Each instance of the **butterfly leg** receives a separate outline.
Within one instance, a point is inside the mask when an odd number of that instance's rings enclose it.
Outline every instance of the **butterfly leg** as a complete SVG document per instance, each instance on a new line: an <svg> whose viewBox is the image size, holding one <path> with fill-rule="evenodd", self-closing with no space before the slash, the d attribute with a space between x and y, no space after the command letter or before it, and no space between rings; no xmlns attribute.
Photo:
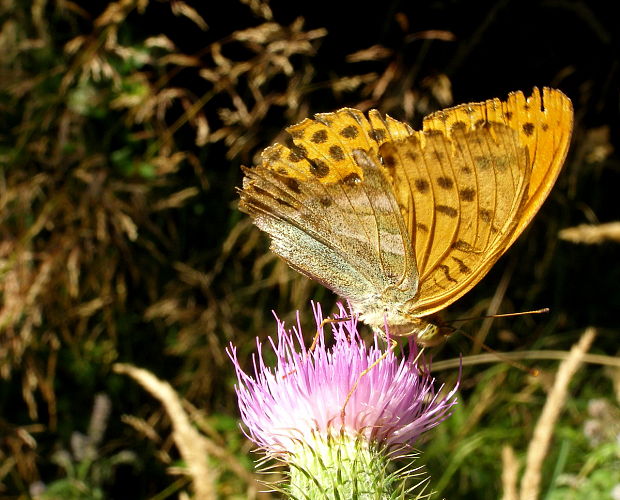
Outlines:
<svg viewBox="0 0 620 500"><path fill-rule="evenodd" d="M344 424L346 406L354 392L359 384L360 380L382 361L386 358L389 353L394 351L395 347L397 346L397 342L393 339L389 339L390 345L388 349L375 361L367 368L360 373L357 378L355 382L347 395L347 396L341 410L341 422Z"/></svg>
<svg viewBox="0 0 620 500"><path fill-rule="evenodd" d="M422 355L425 349L425 347L421 347L418 352L412 364L417 365L418 361Z"/></svg>
<svg viewBox="0 0 620 500"><path fill-rule="evenodd" d="M349 317L345 317L343 318L324 318L321 322L317 329L312 343L308 351L308 352L312 352L316 347L318 340L323 329L327 324L346 322L352 319Z"/></svg>
<svg viewBox="0 0 620 500"><path fill-rule="evenodd" d="M328 324L343 322L349 321L352 318L348 317L342 318L324 318L318 326L312 342L308 350L304 356L303 361L305 361L311 352L313 352L317 344L324 327ZM285 378L294 373L295 373L295 370L292 370L281 377Z"/></svg>

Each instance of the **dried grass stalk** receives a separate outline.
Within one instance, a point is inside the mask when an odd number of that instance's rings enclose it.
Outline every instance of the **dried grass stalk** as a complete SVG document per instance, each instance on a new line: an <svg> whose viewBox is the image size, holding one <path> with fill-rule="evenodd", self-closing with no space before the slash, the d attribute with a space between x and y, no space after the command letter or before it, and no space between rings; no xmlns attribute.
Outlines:
<svg viewBox="0 0 620 500"><path fill-rule="evenodd" d="M575 243L592 244L600 244L609 241L620 242L620 221L596 225L584 224L559 231L559 238Z"/></svg>
<svg viewBox="0 0 620 500"><path fill-rule="evenodd" d="M553 433L554 427L566 400L569 383L573 376L581 365L584 357L591 345L596 333L595 328L587 328L578 343L573 346L568 357L559 367L555 382L546 402L536 426L528 448L526 467L521 482L520 500L536 500L539 495L543 462L547 454Z"/></svg>
<svg viewBox="0 0 620 500"><path fill-rule="evenodd" d="M518 476L519 465L514 453L513 447L507 445L502 448L502 487L503 493L502 500L518 500L517 482Z"/></svg>
<svg viewBox="0 0 620 500"><path fill-rule="evenodd" d="M206 438L195 430L187 414L184 410L180 398L168 382L162 381L146 370L138 368L128 364L115 364L114 369L116 373L129 375L162 403L171 421L173 429L172 436L184 461L186 462L189 474L192 477L196 500L211 500L216 498L216 473L208 466L208 446Z"/></svg>

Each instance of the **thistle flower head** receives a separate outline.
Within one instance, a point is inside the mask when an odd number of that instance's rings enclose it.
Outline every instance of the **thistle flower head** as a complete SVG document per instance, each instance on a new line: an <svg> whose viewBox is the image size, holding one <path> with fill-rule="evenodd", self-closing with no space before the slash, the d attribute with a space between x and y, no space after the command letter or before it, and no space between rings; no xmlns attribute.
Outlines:
<svg viewBox="0 0 620 500"><path fill-rule="evenodd" d="M236 387L241 415L250 439L272 456L278 456L285 459L302 444L315 443L317 438L325 440L338 436L348 436L355 440L361 439L387 449L411 446L424 432L437 425L447 417L456 401L456 387L444 396L439 396L429 372L429 366L423 358L415 361L418 351L414 341L409 341L409 355L399 360L393 350L384 350L379 347L381 340L375 335L373 344L368 348L359 336L356 318L348 318L345 309L340 305L340 321L331 324L334 342L329 348L321 325L323 317L319 306L313 306L315 319L319 328L317 345L311 350L305 346L300 326L287 330L283 322L277 319L277 342L270 338L270 346L277 358L275 368L266 366L263 355L263 344L257 340L257 348L252 375L245 373L239 364L235 347L231 345L229 353L235 366L239 383Z"/></svg>

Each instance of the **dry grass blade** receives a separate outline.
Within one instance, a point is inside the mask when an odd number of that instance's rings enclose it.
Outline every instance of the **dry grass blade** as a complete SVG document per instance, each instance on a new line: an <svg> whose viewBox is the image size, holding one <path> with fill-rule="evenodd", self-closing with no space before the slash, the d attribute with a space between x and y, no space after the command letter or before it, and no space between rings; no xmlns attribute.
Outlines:
<svg viewBox="0 0 620 500"><path fill-rule="evenodd" d="M620 242L620 221L596 225L584 224L569 228L564 229L559 232L559 236L561 239L575 243L592 244L600 244L607 241Z"/></svg>
<svg viewBox="0 0 620 500"><path fill-rule="evenodd" d="M481 364L494 364L498 362L498 356L494 353L487 353L471 356L466 356L461 359L453 359L434 362L431 371L436 372L446 370L452 370L462 365L463 367ZM570 352L555 350L527 350L529 351L503 352L497 351L505 358L519 361L528 360L557 360L564 361L570 357ZM581 360L582 362L592 364L611 367L616 369L620 369L620 359L616 356L609 356L594 354L585 354Z"/></svg>
<svg viewBox="0 0 620 500"><path fill-rule="evenodd" d="M579 367L583 362L583 358L589 349L597 332L594 328L588 328L584 333L578 343L573 346L569 356L560 366L552 389L548 396L540 417L537 423L528 449L526 467L521 482L520 500L536 500L539 496L542 465L548 451L555 425L566 400L569 383Z"/></svg>
<svg viewBox="0 0 620 500"><path fill-rule="evenodd" d="M393 52L392 50L383 46L379 45L374 45L368 48L360 50L346 56L346 61L351 62L372 61L377 60L386 59L392 56Z"/></svg>
<svg viewBox="0 0 620 500"><path fill-rule="evenodd" d="M208 465L208 447L206 438L196 431L192 425L188 416L184 410L179 396L167 382L162 381L146 370L126 364L115 364L114 369L116 373L128 375L139 383L162 403L172 423L173 431L173 438L181 454L187 465L189 473L192 477L196 498L200 500L210 500L216 498L215 487L216 476L214 471Z"/></svg>
<svg viewBox="0 0 620 500"><path fill-rule="evenodd" d="M502 487L503 493L502 500L518 500L517 482L519 466L512 447L508 446L504 446L502 449Z"/></svg>

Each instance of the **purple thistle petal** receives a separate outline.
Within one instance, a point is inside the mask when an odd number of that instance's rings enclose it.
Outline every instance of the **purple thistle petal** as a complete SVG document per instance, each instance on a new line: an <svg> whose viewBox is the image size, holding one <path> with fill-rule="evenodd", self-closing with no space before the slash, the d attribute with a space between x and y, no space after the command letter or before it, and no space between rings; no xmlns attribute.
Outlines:
<svg viewBox="0 0 620 500"><path fill-rule="evenodd" d="M270 338L269 343L277 357L276 368L267 367L263 361L262 344L257 340L257 354L253 356L253 377L241 370L234 345L230 345L228 353L234 363L239 383L236 388L242 420L246 426L249 438L272 455L283 455L295 449L300 440L308 443L313 435L332 436L345 433L354 437L363 436L366 440L390 447L413 444L419 436L448 417L456 399L457 384L445 397L440 398L434 388L434 380L429 374L429 366L423 358L413 364L418 352L414 341L410 341L408 358L399 360L391 349L380 362L360 379L359 375L386 353L378 347L378 339L376 335L372 346L367 347L359 336L356 318L332 324L334 343L329 349L325 344L325 337L321 328L315 349L310 352L304 343L298 318L297 326L287 331L283 322L277 319L278 331L277 342ZM313 305L316 323L320 326L322 319L321 306ZM358 385L346 405L344 419L341 412L347 396L358 379ZM340 318L347 318L347 311L340 304Z"/></svg>

